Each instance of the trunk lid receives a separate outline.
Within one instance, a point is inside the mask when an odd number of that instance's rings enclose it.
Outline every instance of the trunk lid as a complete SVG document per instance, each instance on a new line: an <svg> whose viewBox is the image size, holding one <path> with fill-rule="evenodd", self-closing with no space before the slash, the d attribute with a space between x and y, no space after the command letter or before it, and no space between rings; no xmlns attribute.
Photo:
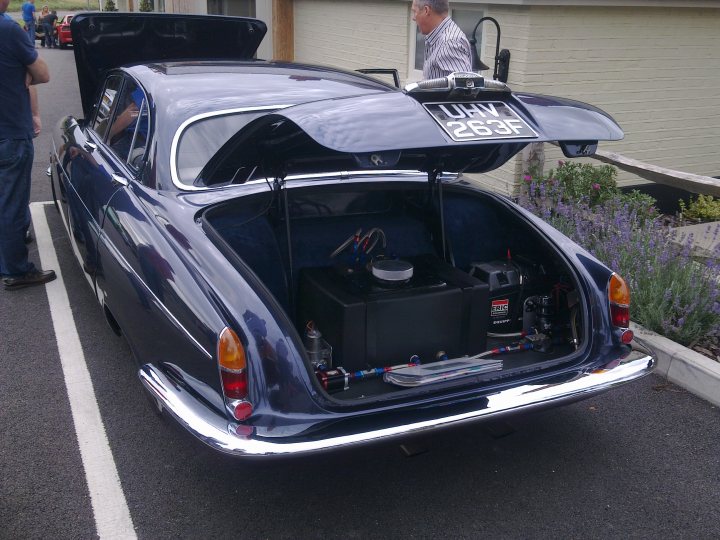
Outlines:
<svg viewBox="0 0 720 540"><path fill-rule="evenodd" d="M593 154L599 140L620 140L623 136L622 130L608 114L588 104L565 99L531 94L513 94L509 92L487 92L466 100L450 93L433 95L432 101L399 91L341 99L322 100L286 108L251 122L228 140L209 161L196 179L195 185L204 186L243 181L252 177L240 171L261 171L265 175L305 174L345 170L401 169L450 172L484 172L498 168L530 142L558 141L568 157Z"/></svg>
<svg viewBox="0 0 720 540"><path fill-rule="evenodd" d="M267 30L265 23L256 19L234 17L179 14L94 12L76 14L70 23L79 84L84 114L86 118L90 116L99 86L108 70L133 63L176 60L217 59L249 60L253 57Z"/></svg>

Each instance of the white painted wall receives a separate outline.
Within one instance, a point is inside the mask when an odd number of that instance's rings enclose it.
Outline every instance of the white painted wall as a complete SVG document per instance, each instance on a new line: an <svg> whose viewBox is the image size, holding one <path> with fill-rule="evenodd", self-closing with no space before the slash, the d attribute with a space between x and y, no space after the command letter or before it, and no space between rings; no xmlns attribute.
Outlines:
<svg viewBox="0 0 720 540"><path fill-rule="evenodd" d="M351 70L363 68L397 68L403 81L407 76L409 32L409 2L375 0L367 2L326 0L296 0L294 4L295 16L295 61L335 66Z"/></svg>
<svg viewBox="0 0 720 540"><path fill-rule="evenodd" d="M509 84L515 90L559 95L588 102L608 112L620 123L627 135L623 141L601 144L601 148L661 166L708 176L720 175L717 141L720 137L720 10L699 8L530 6L501 6L487 11L501 22L503 47L510 48L512 54ZM546 147L547 162L550 167L563 156L557 148ZM622 172L619 177L620 184L637 183L637 178ZM501 183L497 187L504 191L510 186Z"/></svg>

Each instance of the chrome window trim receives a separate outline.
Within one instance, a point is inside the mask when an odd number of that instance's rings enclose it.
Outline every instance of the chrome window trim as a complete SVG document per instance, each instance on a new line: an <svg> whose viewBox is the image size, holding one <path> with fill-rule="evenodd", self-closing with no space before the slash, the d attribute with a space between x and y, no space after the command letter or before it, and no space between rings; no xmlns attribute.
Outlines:
<svg viewBox="0 0 720 540"><path fill-rule="evenodd" d="M183 191L200 191L213 189L208 187L194 186L187 185L181 182L178 175L177 164L177 149L180 138L186 129L192 124L205 119L217 116L222 116L248 112L267 111L274 111L290 107L294 104L281 104L277 105L273 105L246 107L209 112L196 115L186 120L180 125L176 131L171 145L170 156L170 168L172 183L179 189Z"/></svg>
<svg viewBox="0 0 720 540"><path fill-rule="evenodd" d="M362 170L358 171L335 171L331 172L291 175L284 178L285 182L313 180L326 183L333 182L362 182L364 179L372 177L401 177L409 180L414 179L421 182L427 182L427 175L421 171L405 170L395 170L365 171ZM205 191L230 189L237 188L241 186L254 186L264 184L270 181L270 178L259 178L239 184L226 184L214 187L212 186L195 189L201 189ZM459 177L461 173L443 173L440 178L445 183L456 181Z"/></svg>

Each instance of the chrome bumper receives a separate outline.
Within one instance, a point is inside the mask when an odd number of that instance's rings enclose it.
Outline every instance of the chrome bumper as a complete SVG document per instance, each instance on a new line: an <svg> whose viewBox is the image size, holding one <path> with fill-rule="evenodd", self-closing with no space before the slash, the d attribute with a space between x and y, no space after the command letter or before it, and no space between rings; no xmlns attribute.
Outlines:
<svg viewBox="0 0 720 540"><path fill-rule="evenodd" d="M240 457L252 457L292 455L330 450L358 444L385 440L392 437L407 436L430 430L517 412L522 412L579 400L610 389L648 374L655 368L656 360L647 350L636 348L613 369L580 374L571 380L562 383L527 385L509 389L487 396L487 404L481 409L449 416L386 428L347 435L303 442L285 442L254 438L255 436L238 436L235 431L236 425L201 403L185 390L172 382L164 373L151 364L143 365L139 372L140 379L153 398L183 426L195 436L216 450Z"/></svg>

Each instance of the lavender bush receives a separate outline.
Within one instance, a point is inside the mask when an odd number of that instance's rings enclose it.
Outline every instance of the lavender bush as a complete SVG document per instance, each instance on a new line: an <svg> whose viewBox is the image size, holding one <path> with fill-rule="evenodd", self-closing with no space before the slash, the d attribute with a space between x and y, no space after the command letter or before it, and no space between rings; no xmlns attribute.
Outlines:
<svg viewBox="0 0 720 540"><path fill-rule="evenodd" d="M602 200L593 194L595 182L589 182L588 194L576 189L567 191L568 180L561 182L553 180L559 176L556 170L545 176L525 175L525 185L519 198L521 205L551 224L593 254L626 280L631 290L631 316L633 320L652 330L684 345L692 347L699 340L720 334L720 268L717 255L706 262L698 262L691 257L692 238L677 238L670 227L662 222L649 197L639 194L622 195L616 188L606 187ZM558 170L566 174L568 167L565 162L559 162ZM584 174L591 177L591 165L584 165Z"/></svg>

